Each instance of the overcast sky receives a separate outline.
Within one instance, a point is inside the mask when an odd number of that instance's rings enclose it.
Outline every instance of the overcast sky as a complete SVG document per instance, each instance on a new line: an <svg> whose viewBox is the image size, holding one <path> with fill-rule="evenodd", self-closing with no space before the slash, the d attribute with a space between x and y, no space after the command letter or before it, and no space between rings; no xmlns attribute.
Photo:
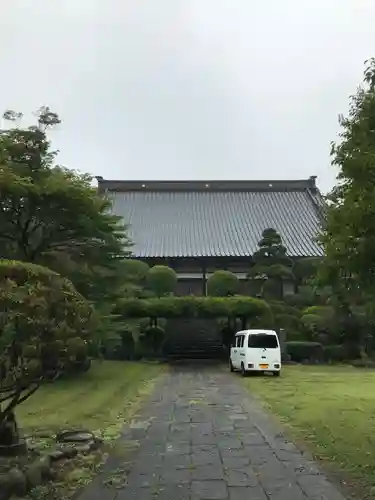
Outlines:
<svg viewBox="0 0 375 500"><path fill-rule="evenodd" d="M330 143L338 133L337 115L348 109L348 98L362 78L364 60L375 55L375 0L367 0L10 0L3 0L0 18L0 61L1 75L0 110L11 108L28 114L45 103L62 116L63 124L52 134L54 146L60 150L59 161L68 167L114 179L270 179L318 177L319 186L325 191L333 185L334 175L329 156Z"/></svg>

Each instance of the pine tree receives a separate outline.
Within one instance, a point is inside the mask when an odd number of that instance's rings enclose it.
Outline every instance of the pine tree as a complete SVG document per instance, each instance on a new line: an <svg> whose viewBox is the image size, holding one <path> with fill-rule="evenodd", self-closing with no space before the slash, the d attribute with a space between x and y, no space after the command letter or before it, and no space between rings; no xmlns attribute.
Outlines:
<svg viewBox="0 0 375 500"><path fill-rule="evenodd" d="M260 295L265 298L283 299L283 282L286 280L295 280L292 272L293 262L287 255L286 249L278 232L272 228L268 228L263 231L261 239L258 244L259 248L253 255L253 265L249 273L250 278L263 280Z"/></svg>

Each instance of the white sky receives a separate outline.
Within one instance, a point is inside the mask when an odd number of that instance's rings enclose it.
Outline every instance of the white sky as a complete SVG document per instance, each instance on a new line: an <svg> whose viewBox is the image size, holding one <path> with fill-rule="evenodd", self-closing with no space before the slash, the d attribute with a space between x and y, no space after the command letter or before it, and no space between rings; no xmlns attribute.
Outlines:
<svg viewBox="0 0 375 500"><path fill-rule="evenodd" d="M3 2L0 18L0 61L1 75L0 110L11 108L29 114L44 103L61 115L63 123L52 135L53 143L60 151L59 161L69 167L108 178L129 179L264 179L305 178L315 174L323 192L334 183L334 170L330 165L329 148L339 129L336 116L348 110L348 96L355 91L362 78L365 59L375 55L375 0L369 0L102 0L14 0Z"/></svg>

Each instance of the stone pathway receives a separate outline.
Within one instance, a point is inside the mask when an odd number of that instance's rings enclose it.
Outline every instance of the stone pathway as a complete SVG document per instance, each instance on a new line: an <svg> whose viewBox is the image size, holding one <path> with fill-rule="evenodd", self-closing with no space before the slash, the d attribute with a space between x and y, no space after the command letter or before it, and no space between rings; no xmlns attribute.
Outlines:
<svg viewBox="0 0 375 500"><path fill-rule="evenodd" d="M185 367L181 366L173 369L161 382L140 414L130 427L125 429L121 439L128 452L125 458L111 457L103 473L84 491L78 500L342 500L346 500L320 471L315 463L301 454L294 444L286 441L275 423L245 391L236 375L220 372L218 368Z"/></svg>

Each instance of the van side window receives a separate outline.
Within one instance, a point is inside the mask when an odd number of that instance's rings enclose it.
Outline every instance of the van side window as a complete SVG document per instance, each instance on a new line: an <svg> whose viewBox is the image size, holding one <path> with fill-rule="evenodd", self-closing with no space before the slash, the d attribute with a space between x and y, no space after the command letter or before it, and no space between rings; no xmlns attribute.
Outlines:
<svg viewBox="0 0 375 500"><path fill-rule="evenodd" d="M244 345L244 341L245 337L243 334L241 337L241 342L240 347L242 348Z"/></svg>

